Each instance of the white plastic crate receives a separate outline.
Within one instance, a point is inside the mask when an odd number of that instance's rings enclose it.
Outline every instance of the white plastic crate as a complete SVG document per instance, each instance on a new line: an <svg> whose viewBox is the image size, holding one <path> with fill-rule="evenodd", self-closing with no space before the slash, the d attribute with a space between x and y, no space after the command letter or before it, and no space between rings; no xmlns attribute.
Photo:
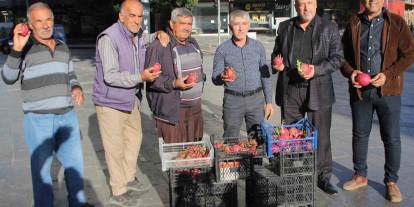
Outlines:
<svg viewBox="0 0 414 207"><path fill-rule="evenodd" d="M203 139L197 142L173 143L165 143L163 138L159 138L159 152L161 160L162 167L162 171L166 171L172 168L184 168L203 167L207 166L212 167L214 159L214 148L213 148L208 135L204 134ZM208 157L192 159L188 159L178 160L175 159L178 153L186 148L191 145L206 146L209 151Z"/></svg>

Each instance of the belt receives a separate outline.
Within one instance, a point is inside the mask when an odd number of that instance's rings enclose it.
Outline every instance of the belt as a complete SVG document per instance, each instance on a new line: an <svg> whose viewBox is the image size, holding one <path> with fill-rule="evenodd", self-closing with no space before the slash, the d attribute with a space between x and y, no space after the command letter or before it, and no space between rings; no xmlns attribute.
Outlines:
<svg viewBox="0 0 414 207"><path fill-rule="evenodd" d="M263 89L264 88L260 87L254 90L242 92L239 92L228 89L224 89L226 90L224 92L231 95L238 96L246 97L247 96L251 96L263 90Z"/></svg>
<svg viewBox="0 0 414 207"><path fill-rule="evenodd" d="M307 88L309 86L309 82L300 82L296 83L288 83L289 86L292 86L298 88Z"/></svg>

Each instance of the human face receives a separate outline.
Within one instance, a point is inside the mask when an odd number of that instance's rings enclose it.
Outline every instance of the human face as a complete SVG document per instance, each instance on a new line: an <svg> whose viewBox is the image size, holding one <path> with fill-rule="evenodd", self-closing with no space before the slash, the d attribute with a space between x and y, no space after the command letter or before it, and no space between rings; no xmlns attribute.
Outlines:
<svg viewBox="0 0 414 207"><path fill-rule="evenodd" d="M171 20L170 23L170 27L175 38L180 42L184 42L188 39L191 34L192 30L193 18L190 16L177 16L176 20L174 21Z"/></svg>
<svg viewBox="0 0 414 207"><path fill-rule="evenodd" d="M366 11L368 15L372 14L374 15L379 14L382 10L384 4L384 0L363 0L361 1L365 8L365 12Z"/></svg>
<svg viewBox="0 0 414 207"><path fill-rule="evenodd" d="M296 0L295 3L295 7L296 11L302 22L310 22L314 18L316 14L317 4L316 0Z"/></svg>
<svg viewBox="0 0 414 207"><path fill-rule="evenodd" d="M247 38L247 34L250 28L250 24L249 20L245 18L240 16L237 16L233 18L230 23L230 28L233 34L233 37L237 40L243 40Z"/></svg>
<svg viewBox="0 0 414 207"><path fill-rule="evenodd" d="M53 34L53 29L54 21L52 12L47 8L34 8L30 13L30 15L29 26L32 31L34 37L38 40L46 40L51 38Z"/></svg>
<svg viewBox="0 0 414 207"><path fill-rule="evenodd" d="M143 8L142 4L137 1L130 1L125 3L123 7L123 8L119 14L119 19L130 32L135 34L138 33L141 27L141 24L143 16Z"/></svg>

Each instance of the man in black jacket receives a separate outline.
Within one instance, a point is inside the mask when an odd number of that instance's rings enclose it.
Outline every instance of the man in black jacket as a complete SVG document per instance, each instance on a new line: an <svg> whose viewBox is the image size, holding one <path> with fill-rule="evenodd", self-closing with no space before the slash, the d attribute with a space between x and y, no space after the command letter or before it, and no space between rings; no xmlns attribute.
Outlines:
<svg viewBox="0 0 414 207"><path fill-rule="evenodd" d="M316 16L316 12L317 4L316 0L295 0L295 6L298 16L281 23L278 30L274 48L272 55L272 60L277 57L283 58L283 63L275 65L276 61L272 61L272 66L275 73L279 73L278 78L276 92L276 104L281 107L282 119L285 123L291 123L300 119L306 115L310 121L318 130L317 168L318 170L318 187L329 194L335 194L338 192L330 182L332 170L332 158L330 137L330 133L332 114L332 105L335 101L333 85L331 74L340 68L343 58L343 53L340 40L340 35L336 24ZM298 70L297 61L303 62L299 66L303 71Z"/></svg>

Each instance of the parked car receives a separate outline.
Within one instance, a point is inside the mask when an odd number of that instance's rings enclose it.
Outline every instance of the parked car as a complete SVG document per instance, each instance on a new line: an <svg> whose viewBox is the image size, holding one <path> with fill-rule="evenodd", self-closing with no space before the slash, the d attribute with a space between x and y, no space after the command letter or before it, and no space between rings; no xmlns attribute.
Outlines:
<svg viewBox="0 0 414 207"><path fill-rule="evenodd" d="M0 41L0 49L3 53L4 54L9 54L13 45L13 35L12 31L8 37L9 38L1 38ZM55 39L62 40L60 41L66 42L67 40L63 25L59 24L55 24L54 27L54 31L53 35ZM14 30L14 27L13 28Z"/></svg>

